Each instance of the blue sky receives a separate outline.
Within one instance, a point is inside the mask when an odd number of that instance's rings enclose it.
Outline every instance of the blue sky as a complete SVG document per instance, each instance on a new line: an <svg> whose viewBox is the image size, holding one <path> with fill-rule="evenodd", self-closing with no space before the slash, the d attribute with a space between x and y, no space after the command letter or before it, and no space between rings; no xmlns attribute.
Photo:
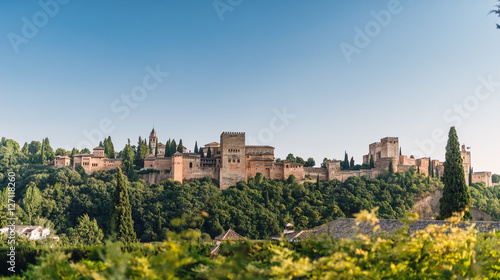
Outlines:
<svg viewBox="0 0 500 280"><path fill-rule="evenodd" d="M99 135L111 135L116 149L122 149L129 137L134 144L139 136L147 137L154 124L161 142L182 138L185 145L192 149L196 140L201 144L219 140L221 131L246 131L248 144L262 144L276 146L276 157L285 157L289 152L304 158L313 157L318 164L324 157L342 159L345 150L360 164L369 144L387 136L398 136L404 154L424 155L443 160L445 142L431 136L456 125L460 141L471 148L474 171L487 170L500 173L500 152L498 123L500 98L500 52L500 30L494 29L500 18L488 14L497 1L409 1L305 1L219 0L219 14L212 1L42 1L0 1L0 55L1 135L22 143L49 137L53 148L95 145ZM357 47L358 51L346 59L341 44ZM359 48L356 44L359 28L370 41ZM390 16L379 23L373 13ZM156 79L149 77L151 72L157 72Z"/></svg>

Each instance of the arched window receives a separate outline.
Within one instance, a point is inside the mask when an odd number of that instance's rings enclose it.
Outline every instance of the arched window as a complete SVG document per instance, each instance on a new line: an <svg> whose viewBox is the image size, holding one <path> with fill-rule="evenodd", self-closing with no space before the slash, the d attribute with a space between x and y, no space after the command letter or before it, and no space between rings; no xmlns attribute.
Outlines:
<svg viewBox="0 0 500 280"><path fill-rule="evenodd" d="M192 162L190 162L189 165L190 168L194 167L193 166Z"/></svg>

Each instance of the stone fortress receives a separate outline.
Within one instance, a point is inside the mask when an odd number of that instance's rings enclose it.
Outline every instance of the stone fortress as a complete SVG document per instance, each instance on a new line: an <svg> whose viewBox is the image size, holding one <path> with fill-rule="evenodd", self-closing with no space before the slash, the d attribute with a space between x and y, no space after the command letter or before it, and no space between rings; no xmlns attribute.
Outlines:
<svg viewBox="0 0 500 280"><path fill-rule="evenodd" d="M315 181L318 176L320 180L331 180L336 179L343 181L352 176L375 178L388 170L391 163L395 172L408 170L413 167L416 171L428 176L429 165L441 175L444 170L443 162L426 158L415 159L404 155L399 155L399 141L397 137L387 137L378 142L370 144L368 154L363 157L363 164L369 164L372 157L375 168L356 170L341 170L341 161L326 161L326 168L320 167L304 167L301 163L275 162L274 147L270 146L261 146L245 145L245 132L223 132L220 137L220 143L214 142L205 145L203 149L205 156L210 147L212 158L202 158L200 154L187 152L177 152L171 157L165 157L159 152L158 156L149 155L144 161L144 169L155 169L160 172L141 175L150 184L159 183L170 178L177 181L184 182L194 179L208 176L218 182L221 191L235 185L241 180L245 181L250 177L255 177L257 173L261 173L267 179L273 179L286 180L290 175L294 175L298 181ZM491 172L477 172L471 175L473 183L483 182L488 186L493 186ZM462 146L462 156L466 180L468 184L471 162L471 153ZM158 139L154 128L149 139L153 150Z"/></svg>
<svg viewBox="0 0 500 280"><path fill-rule="evenodd" d="M320 167L304 167L301 163L281 162L275 162L274 147L270 146L263 146L245 145L245 132L223 132L220 136L220 143L214 142L207 144L203 147L204 157L197 153L192 153L183 146L183 153L177 152L170 157L165 157L165 145L159 142L155 129L150 132L149 143L153 152L158 144L158 156L150 155L144 160L144 169L157 170L148 174L139 175L150 184L157 184L168 179L172 179L183 183L193 179L208 177L218 182L220 189L223 190L235 185L240 181L245 181L250 177L255 177L257 173L261 173L267 179L274 179L285 180L292 174L299 182L310 181L315 181L318 176L320 180L336 180L344 181L353 176L375 178L387 171L392 163L394 172L401 172L406 171L413 167L415 171L429 176L429 165L442 176L444 169L443 162L426 158L415 159L399 153L399 141L397 137L387 137L369 145L369 153L363 156L363 164L369 165L372 158L375 166L371 169L349 170L341 170L341 161L335 160L326 162L326 168ZM80 154L74 156L73 169L80 164L88 174L98 170L110 170L122 165L121 159L106 159L103 147L95 147L92 154ZM483 182L488 186L492 186L492 172L474 172L472 176L472 183ZM461 152L464 166L465 178L468 184L471 161L471 153L462 146ZM57 156L54 162L56 167L70 166L70 158ZM207 158L206 154L210 147L212 158Z"/></svg>

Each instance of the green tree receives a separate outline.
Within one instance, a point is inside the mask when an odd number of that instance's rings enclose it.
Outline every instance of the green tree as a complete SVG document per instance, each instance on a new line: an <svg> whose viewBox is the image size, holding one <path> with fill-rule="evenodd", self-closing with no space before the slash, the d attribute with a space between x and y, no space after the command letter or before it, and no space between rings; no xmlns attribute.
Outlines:
<svg viewBox="0 0 500 280"><path fill-rule="evenodd" d="M75 155L79 154L79 151L75 148L73 148L69 156L71 160L71 165L73 165L73 159Z"/></svg>
<svg viewBox="0 0 500 280"><path fill-rule="evenodd" d="M166 142L165 149L165 157L171 157L171 151L170 147L171 145L171 141L170 139Z"/></svg>
<svg viewBox="0 0 500 280"><path fill-rule="evenodd" d="M194 153L199 153L197 141L195 141Z"/></svg>
<svg viewBox="0 0 500 280"><path fill-rule="evenodd" d="M374 168L375 167L374 162L373 155L370 155L369 167L372 168Z"/></svg>
<svg viewBox="0 0 500 280"><path fill-rule="evenodd" d="M110 233L114 239L121 241L125 243L131 243L136 241L136 235L133 227L134 223L132 219L132 215L128 192L127 185L122 173L122 171L118 166L116 177L116 187L113 200L113 204L111 212L110 221Z"/></svg>
<svg viewBox="0 0 500 280"><path fill-rule="evenodd" d="M348 167L353 168L355 166L355 162L353 158L354 157L351 157L350 164L350 166Z"/></svg>
<svg viewBox="0 0 500 280"><path fill-rule="evenodd" d="M345 150L345 155L344 160L342 164L342 169L347 170L349 169L349 160L347 152Z"/></svg>
<svg viewBox="0 0 500 280"><path fill-rule="evenodd" d="M402 151L400 146L399 153L400 157L402 155Z"/></svg>
<svg viewBox="0 0 500 280"><path fill-rule="evenodd" d="M38 163L40 162L39 153L41 152L42 148L42 144L38 141L32 141L29 145L28 147L29 159L31 163Z"/></svg>
<svg viewBox="0 0 500 280"><path fill-rule="evenodd" d="M200 157L203 158L205 157L203 149L203 147L200 147L199 149Z"/></svg>
<svg viewBox="0 0 500 280"><path fill-rule="evenodd" d="M467 186L471 186L472 184L473 167L471 165L469 169L469 175L468 173L469 177L468 175L469 185Z"/></svg>
<svg viewBox="0 0 500 280"><path fill-rule="evenodd" d="M134 150L131 146L130 143L130 139L128 139L128 143L124 148L121 155L122 160L122 164L125 172L130 176L132 174L130 174L133 170L134 154Z"/></svg>
<svg viewBox="0 0 500 280"><path fill-rule="evenodd" d="M493 174L492 177L492 183L500 183L500 175L498 174Z"/></svg>
<svg viewBox="0 0 500 280"><path fill-rule="evenodd" d="M465 211L463 220L471 220L472 216L469 210L470 202L470 195L468 187L466 184L463 166L463 161L461 155L459 142L455 127L451 127L449 133L444 165L444 171L442 176L442 180L444 184L443 195L440 201L440 212L438 218L441 219L446 219L452 216L454 212L460 212Z"/></svg>
<svg viewBox="0 0 500 280"><path fill-rule="evenodd" d="M105 138L104 143L105 152L105 156L108 158L113 159L115 158L115 153L114 146L111 139L111 136L107 137L109 138Z"/></svg>
<svg viewBox="0 0 500 280"><path fill-rule="evenodd" d="M326 168L327 166L327 164L328 158L325 157L322 162L321 165L322 168Z"/></svg>
<svg viewBox="0 0 500 280"><path fill-rule="evenodd" d="M209 147L208 146L207 154L207 158L212 158L211 148Z"/></svg>
<svg viewBox="0 0 500 280"><path fill-rule="evenodd" d="M68 151L64 150L66 149L61 148L57 148L55 152L55 155L58 156L68 156Z"/></svg>
<svg viewBox="0 0 500 280"><path fill-rule="evenodd" d="M135 159L134 161L135 165L142 167L144 167L144 160L150 153L149 148L144 139L144 142L140 136L139 135L138 143L135 155Z"/></svg>
<svg viewBox="0 0 500 280"><path fill-rule="evenodd" d="M175 139L173 139L171 143L170 150L170 155L172 156L176 153L177 149L177 145Z"/></svg>
<svg viewBox="0 0 500 280"><path fill-rule="evenodd" d="M88 215L89 214L85 214L78 218L78 225L73 229L68 230L68 236L74 245L97 245L102 243L104 236L103 231L99 227L95 218L91 220Z"/></svg>
<svg viewBox="0 0 500 280"><path fill-rule="evenodd" d="M291 163L295 163L295 158L293 154L291 153L289 153L286 158L286 161Z"/></svg>
<svg viewBox="0 0 500 280"><path fill-rule="evenodd" d="M21 151L23 151L21 152L27 156L29 156L29 149L28 144L26 141L23 146Z"/></svg>
<svg viewBox="0 0 500 280"><path fill-rule="evenodd" d="M305 163L304 166L307 167L311 167L315 166L315 162L313 158L311 157L309 157Z"/></svg>
<svg viewBox="0 0 500 280"><path fill-rule="evenodd" d="M154 155L157 156L158 156L158 142L156 146L155 144L155 151Z"/></svg>
<svg viewBox="0 0 500 280"><path fill-rule="evenodd" d="M182 139L180 139L179 144L177 148L177 151L181 153L183 153L183 148Z"/></svg>
<svg viewBox="0 0 500 280"><path fill-rule="evenodd" d="M300 157L297 156L295 159L295 162L298 163L299 163L304 165L305 163L304 159Z"/></svg>
<svg viewBox="0 0 500 280"><path fill-rule="evenodd" d="M28 216L30 223L31 223L33 217L37 216L39 214L42 207L42 201L43 199L40 191L33 182L30 182L22 200L22 207Z"/></svg>
<svg viewBox="0 0 500 280"><path fill-rule="evenodd" d="M42 164L48 161L53 161L55 157L54 152L51 146L48 138L46 138L42 140L42 149L41 154L42 154L41 158Z"/></svg>
<svg viewBox="0 0 500 280"><path fill-rule="evenodd" d="M80 154L91 154L90 150L87 148L83 148L80 152Z"/></svg>
<svg viewBox="0 0 500 280"><path fill-rule="evenodd" d="M394 174L394 168L392 160L391 160L389 164L389 174L392 175Z"/></svg>

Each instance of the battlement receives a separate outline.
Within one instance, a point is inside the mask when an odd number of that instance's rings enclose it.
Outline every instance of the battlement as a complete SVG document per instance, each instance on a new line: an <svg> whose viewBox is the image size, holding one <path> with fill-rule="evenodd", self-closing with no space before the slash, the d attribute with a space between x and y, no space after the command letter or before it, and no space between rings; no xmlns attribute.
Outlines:
<svg viewBox="0 0 500 280"><path fill-rule="evenodd" d="M239 135L245 135L245 132L223 132L221 135L221 136L226 135L230 136L232 135L236 135L234 136Z"/></svg>

